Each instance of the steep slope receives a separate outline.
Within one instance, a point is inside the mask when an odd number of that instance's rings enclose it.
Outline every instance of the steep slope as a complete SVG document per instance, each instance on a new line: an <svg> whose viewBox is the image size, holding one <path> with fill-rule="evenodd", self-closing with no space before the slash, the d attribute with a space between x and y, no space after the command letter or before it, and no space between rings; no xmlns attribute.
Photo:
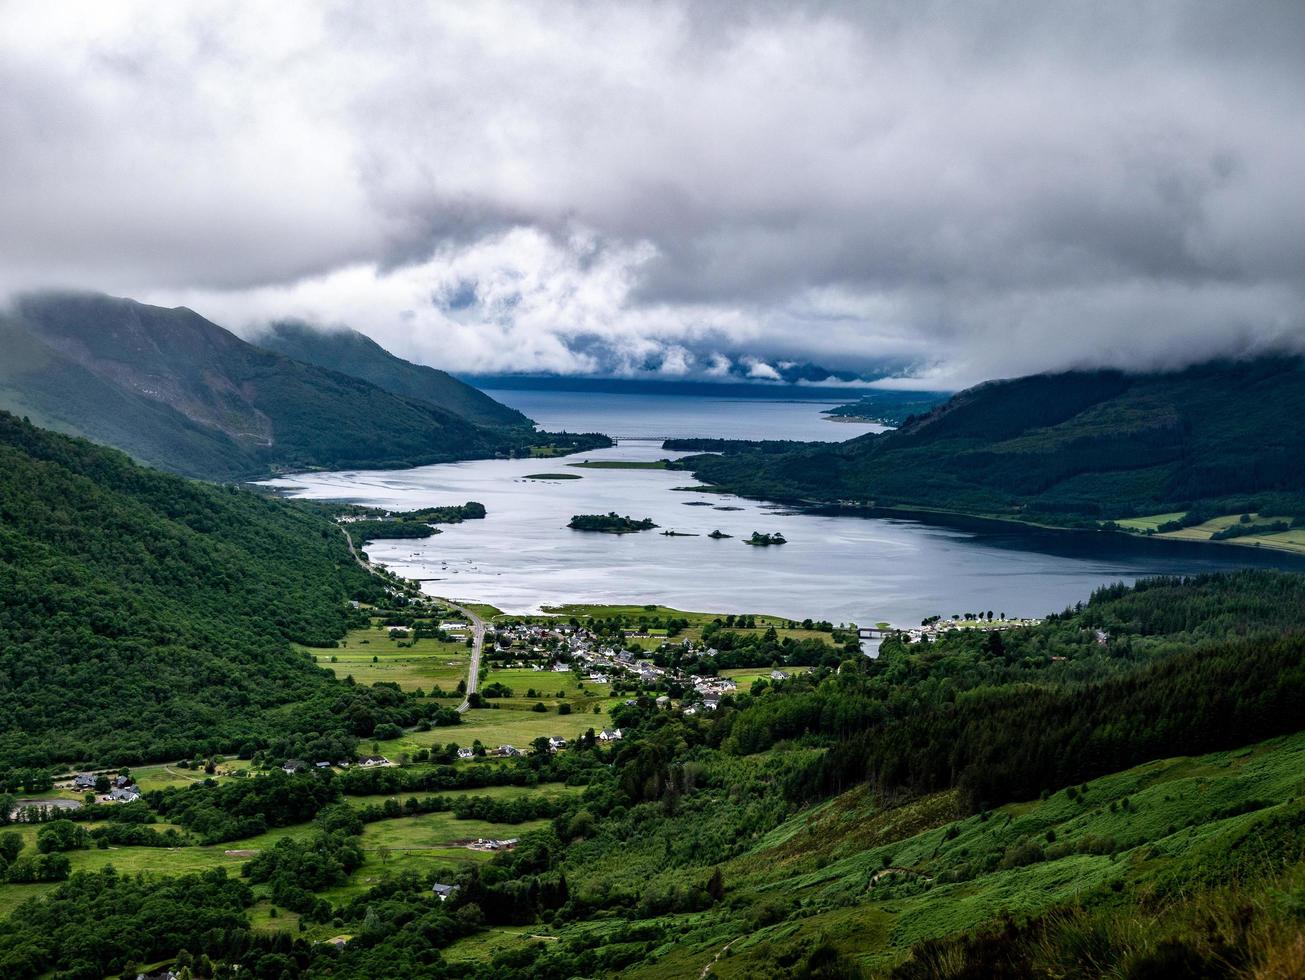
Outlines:
<svg viewBox="0 0 1305 980"><path fill-rule="evenodd" d="M302 362L357 377L394 394L436 405L475 423L488 426L529 427L534 424L526 416L440 370L406 361L390 353L369 338L353 330L321 331L299 323L283 322L273 325L253 341L260 346Z"/></svg>
<svg viewBox="0 0 1305 980"><path fill-rule="evenodd" d="M0 365L0 407L29 415L50 426L120 447L142 461L193 477L228 479L294 468L399 466L487 456L502 450L513 441L435 405L394 395L359 379L294 360L250 345L190 310L161 308L95 294L45 294L21 298L0 321L0 337L15 354Z"/></svg>
<svg viewBox="0 0 1305 980"><path fill-rule="evenodd" d="M370 597L378 591L373 579L356 566L335 526L305 509L243 491L194 482L138 466L119 452L42 430L0 411L0 769L77 760L128 762L200 751L226 751L296 732L359 734L346 712L362 711L379 720L371 691L345 687L291 646L291 641L329 645L347 627L348 599Z"/></svg>
<svg viewBox="0 0 1305 980"><path fill-rule="evenodd" d="M852 501L887 506L921 506L985 514L1115 518L1186 509L1207 501L1241 501L1253 495L1278 495L1278 505L1305 510L1305 456L1305 362L1298 358L1276 357L1244 362L1215 362L1172 374L1128 374L1113 371L1064 373L988 383L963 392L891 433L861 437L837 446L816 446L765 456L745 451L695 459L689 465L703 478L747 493L822 501Z"/></svg>

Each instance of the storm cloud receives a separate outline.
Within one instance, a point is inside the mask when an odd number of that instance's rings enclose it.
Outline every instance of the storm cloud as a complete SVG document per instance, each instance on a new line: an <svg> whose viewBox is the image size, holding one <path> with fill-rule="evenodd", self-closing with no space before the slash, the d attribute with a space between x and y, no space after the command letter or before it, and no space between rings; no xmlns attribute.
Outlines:
<svg viewBox="0 0 1305 980"><path fill-rule="evenodd" d="M280 317L356 327L402 355L455 370L775 377L796 363L867 373L886 366L937 387L1044 369L1101 364L1148 368L1303 344L1305 323L1305 4L1140 3L580 3L410 4L7 4L0 12L0 288L81 287L192 308L247 334Z"/></svg>

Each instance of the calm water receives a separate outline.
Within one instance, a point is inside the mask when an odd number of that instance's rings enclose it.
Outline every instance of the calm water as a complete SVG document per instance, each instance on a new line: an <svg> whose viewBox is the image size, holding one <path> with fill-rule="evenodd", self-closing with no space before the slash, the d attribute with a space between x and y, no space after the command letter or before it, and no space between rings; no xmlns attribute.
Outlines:
<svg viewBox="0 0 1305 980"><path fill-rule="evenodd" d="M854 394L844 401L779 401L667 396L661 395L488 390L488 394L532 418L547 431L601 431L617 439L661 440L670 437L705 437L823 441L842 441L883 427L867 423L837 422L825 418L821 412L856 399Z"/></svg>
<svg viewBox="0 0 1305 980"><path fill-rule="evenodd" d="M444 528L444 533L422 541L373 542L369 555L407 577L424 579L428 593L488 601L508 611L523 612L562 602L661 602L678 608L734 612L766 612L791 617L908 625L928 615L980 610L1032 616L1063 609L1102 584L1156 574L1188 573L1250 564L1305 569L1301 558L1247 549L1137 541L1113 535L1074 535L1009 528L972 530L924 524L909 520L791 514L771 504L700 492L673 491L694 482L687 474L657 470L583 470L565 466L580 459L650 460L668 456L657 442L630 440L610 449L561 460L476 461L396 471L357 471L302 475L273 482L297 496L344 500L396 509L479 500L489 509L487 519ZM706 406L664 405L642 424L670 429L658 435L736 434L756 438L823 426L855 434L863 428L823 421L812 404L766 403L764 418L755 403L695 399ZM635 425L639 414L599 396L605 416L585 415L586 396L508 392L503 399L551 427L566 417L568 429L613 429L612 419ZM572 514L612 511L652 519L664 528L704 535L717 527L735 538L662 537L660 530L620 536L571 531L565 527ZM782 531L791 543L770 549L745 546L740 539L755 531ZM580 480L545 482L525 479L546 472L579 473ZM572 407L539 408L550 399L570 399ZM627 396L670 403L667 396Z"/></svg>

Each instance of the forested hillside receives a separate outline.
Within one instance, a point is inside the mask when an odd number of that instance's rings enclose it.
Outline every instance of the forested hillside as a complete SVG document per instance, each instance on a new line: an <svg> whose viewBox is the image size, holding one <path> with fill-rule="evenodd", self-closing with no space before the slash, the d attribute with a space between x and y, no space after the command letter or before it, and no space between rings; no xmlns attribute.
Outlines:
<svg viewBox="0 0 1305 980"><path fill-rule="evenodd" d="M762 454L753 446L712 445L727 455L698 457L682 462L704 480L747 494L775 499L854 503L861 506L919 507L1071 523L1189 510L1208 505L1222 513L1259 512L1305 515L1305 362L1298 358L1267 357L1245 362L1216 362L1170 374L1127 374L1116 371L1074 372L987 383L963 392L889 433L863 436L838 445L821 444ZM667 443L667 448L696 449L698 444Z"/></svg>
<svg viewBox="0 0 1305 980"><path fill-rule="evenodd" d="M260 346L300 361L356 377L394 394L440 406L479 425L532 428L531 420L479 390L437 369L407 361L392 354L366 336L353 330L318 330L301 323L281 322L272 325L254 340Z"/></svg>
<svg viewBox="0 0 1305 980"><path fill-rule="evenodd" d="M407 466L521 451L536 438L529 427L486 427L462 414L464 395L452 406L395 394L359 378L311 365L251 345L190 310L161 308L95 294L37 294L20 298L0 318L0 340L7 354L0 362L0 407L31 418L38 424L112 445L153 466L201 479L230 480L292 469Z"/></svg>
<svg viewBox="0 0 1305 980"><path fill-rule="evenodd" d="M261 745L272 735L338 732L355 737L400 708L370 690L346 688L292 647L292 641L329 645L347 628L350 600L376 596L379 586L350 557L344 538L330 521L295 506L235 489L209 486L143 468L116 451L42 430L0 411L0 770L82 761L125 763Z"/></svg>
<svg viewBox="0 0 1305 980"><path fill-rule="evenodd" d="M0 833L0 907L18 895L37 897L0 921L0 972L20 978L111 975L139 963L172 963L195 976L366 979L378 976L560 980L571 977L924 978L1291 978L1299 975L1305 871L1305 811L1299 798L1305 738L1305 578L1281 572L1251 571L1110 587L1038 624L991 629L974 621L923 643L891 636L876 661L816 640L823 654L740 621L709 624L716 660L781 663L697 714L642 694L613 705L608 740L591 730L556 752L542 736L525 756L459 758L460 728L417 733L424 750L394 766L282 773L277 754L265 751L216 779L168 782L127 807L95 806ZM487 852L469 853L460 843L478 835L512 838ZM142 879L112 869L145 865L155 874Z"/></svg>

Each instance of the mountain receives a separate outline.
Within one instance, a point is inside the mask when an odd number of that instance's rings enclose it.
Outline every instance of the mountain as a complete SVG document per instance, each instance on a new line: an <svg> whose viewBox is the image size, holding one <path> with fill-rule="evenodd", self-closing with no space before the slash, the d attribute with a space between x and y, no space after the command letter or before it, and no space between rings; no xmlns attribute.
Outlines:
<svg viewBox="0 0 1305 980"><path fill-rule="evenodd" d="M41 425L118 447L144 462L188 476L226 480L294 469L404 466L495 455L522 441L523 436L481 426L448 408L389 392L359 379L255 347L186 308L166 309L96 294L60 293L21 297L0 319L0 342L8 354L0 364L0 408L30 417Z"/></svg>
<svg viewBox="0 0 1305 980"><path fill-rule="evenodd" d="M1305 510L1305 360L1283 356L1239 362L1213 362L1175 373L1071 372L991 382L966 390L888 433L866 435L837 445L811 445L762 454L756 447L668 443L666 448L726 450L726 455L694 457L682 464L705 480L749 495L822 502L853 501L862 505L936 508L974 514L1046 518L1066 522L1127 518L1208 507L1228 513L1264 509L1297 516Z"/></svg>
<svg viewBox="0 0 1305 980"><path fill-rule="evenodd" d="M393 394L439 406L479 425L515 427L533 427L533 422L523 414L502 404L479 390L440 370L406 361L390 353L366 336L353 330L321 331L300 323L282 322L273 325L254 339L259 346L302 362L357 377Z"/></svg>
<svg viewBox="0 0 1305 980"><path fill-rule="evenodd" d="M273 738L296 740L309 732L335 739L344 752L358 733L356 716L382 720L403 707L386 703L388 695L341 684L291 642L332 645L350 623L349 599L374 599L381 593L373 578L357 566L336 526L311 510L245 491L195 482L139 466L120 452L46 431L0 411L0 775L16 766L43 767L62 760L124 763L265 746Z"/></svg>

